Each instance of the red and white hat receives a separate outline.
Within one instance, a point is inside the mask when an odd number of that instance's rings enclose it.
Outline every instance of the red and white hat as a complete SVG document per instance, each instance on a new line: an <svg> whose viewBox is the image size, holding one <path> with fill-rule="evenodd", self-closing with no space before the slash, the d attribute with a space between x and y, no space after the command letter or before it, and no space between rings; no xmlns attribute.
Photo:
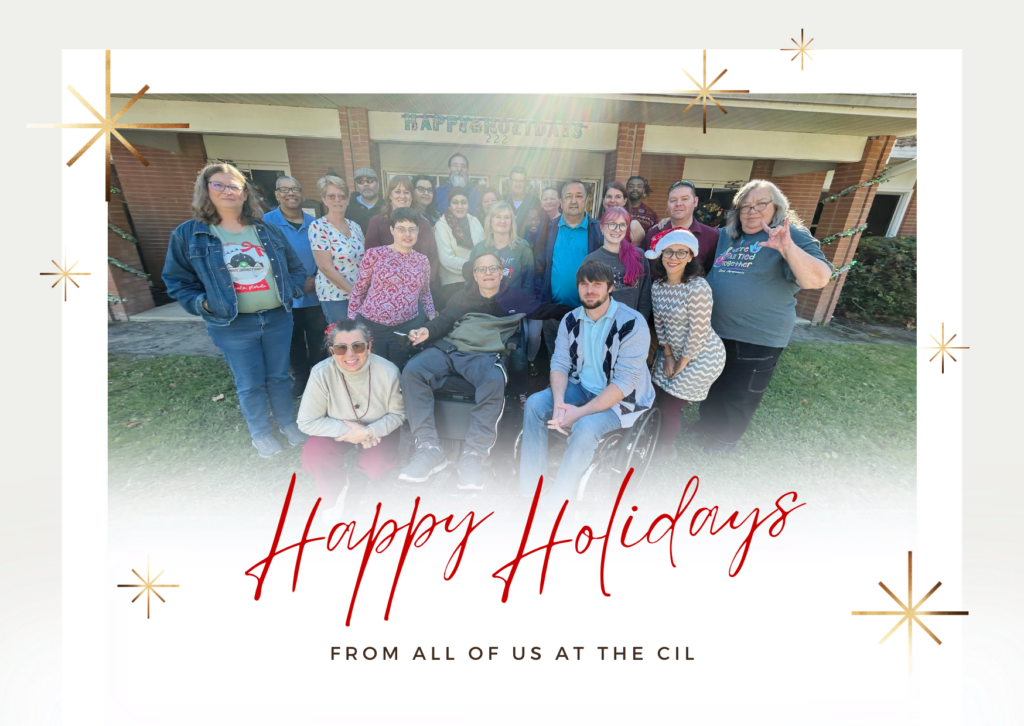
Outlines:
<svg viewBox="0 0 1024 726"><path fill-rule="evenodd" d="M656 259L660 257L664 249L672 245L682 245L691 249L695 257L699 254L699 244L697 238L689 231L682 228L677 228L671 230L662 236L660 238L653 249L645 252L645 256L649 259Z"/></svg>

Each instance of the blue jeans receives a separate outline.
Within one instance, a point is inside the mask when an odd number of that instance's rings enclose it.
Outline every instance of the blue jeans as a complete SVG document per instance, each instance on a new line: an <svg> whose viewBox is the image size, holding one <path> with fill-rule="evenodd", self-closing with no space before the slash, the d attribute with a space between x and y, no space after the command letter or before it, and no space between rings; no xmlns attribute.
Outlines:
<svg viewBox="0 0 1024 726"><path fill-rule="evenodd" d="M327 324L335 323L347 320L349 304L349 300L326 301L321 299L320 304L324 314Z"/></svg>
<svg viewBox="0 0 1024 726"><path fill-rule="evenodd" d="M541 497L541 504L546 511L556 514L564 501L573 497L580 480L591 462L599 441L605 434L620 428L619 418L611 408L601 412L585 416L574 424L568 439L569 447L560 464L556 480ZM521 461L520 495L532 499L539 477L546 474L548 461L548 430L547 423L553 416L553 398L550 387L531 396L525 404ZM564 402L581 407L596 397L576 383L569 382L564 395Z"/></svg>
<svg viewBox="0 0 1024 726"><path fill-rule="evenodd" d="M252 437L257 438L269 435L272 430L269 417L271 410L279 428L296 422L289 370L290 347L293 324L291 313L283 307L266 311L239 314L226 326L207 325L207 330L213 342L222 352L234 376L240 407Z"/></svg>

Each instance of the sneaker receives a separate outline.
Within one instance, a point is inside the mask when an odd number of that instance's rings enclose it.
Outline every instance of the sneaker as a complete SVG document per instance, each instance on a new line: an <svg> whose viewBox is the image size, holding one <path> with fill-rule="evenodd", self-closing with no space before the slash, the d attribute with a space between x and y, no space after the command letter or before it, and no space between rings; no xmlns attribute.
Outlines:
<svg viewBox="0 0 1024 726"><path fill-rule="evenodd" d="M475 453L465 452L460 458L458 465L458 471L459 477L457 488L461 490L480 490L484 488L484 474L483 459Z"/></svg>
<svg viewBox="0 0 1024 726"><path fill-rule="evenodd" d="M424 482L432 475L443 470L447 465L448 461L440 447L424 447L418 449L410 462L401 472L398 477L400 481L411 482Z"/></svg>
<svg viewBox="0 0 1024 726"><path fill-rule="evenodd" d="M257 450L260 457L265 458L269 458L281 452L282 448L279 442L270 434L256 438L252 438L252 444Z"/></svg>
<svg viewBox="0 0 1024 726"><path fill-rule="evenodd" d="M303 444L308 439L307 435L301 432L294 422L279 429L281 433L285 435L290 446L298 446Z"/></svg>

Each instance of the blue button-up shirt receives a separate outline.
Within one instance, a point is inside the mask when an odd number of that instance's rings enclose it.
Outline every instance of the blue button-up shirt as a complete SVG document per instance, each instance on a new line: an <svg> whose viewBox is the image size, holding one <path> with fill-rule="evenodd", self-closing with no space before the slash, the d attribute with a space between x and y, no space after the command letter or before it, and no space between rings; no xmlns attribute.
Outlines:
<svg viewBox="0 0 1024 726"><path fill-rule="evenodd" d="M308 237L308 226L315 220L312 216L304 212L302 225L298 231L292 226L284 216L279 206L262 217L266 223L273 224L283 232L287 240L302 262L308 278L317 274L317 268ZM315 290L293 301L293 307L299 308L319 306L319 301Z"/></svg>
<svg viewBox="0 0 1024 726"><path fill-rule="evenodd" d="M583 349L583 364L579 371L580 383L586 390L595 395L599 394L608 384L608 377L603 369L605 347L604 343L615 316L617 304L612 298L606 313L595 322L584 312L581 319L582 323L581 333Z"/></svg>
<svg viewBox="0 0 1024 726"><path fill-rule="evenodd" d="M556 303L573 306L581 305L576 282L576 273L588 252L588 231L590 224L589 216L585 213L582 220L576 227L566 224L564 215L559 218L557 233L553 249L551 277L552 298Z"/></svg>

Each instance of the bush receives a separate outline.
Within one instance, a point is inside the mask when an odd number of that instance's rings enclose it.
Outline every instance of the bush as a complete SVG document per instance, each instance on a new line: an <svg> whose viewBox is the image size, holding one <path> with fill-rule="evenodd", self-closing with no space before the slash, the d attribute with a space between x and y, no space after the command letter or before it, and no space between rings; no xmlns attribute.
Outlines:
<svg viewBox="0 0 1024 726"><path fill-rule="evenodd" d="M866 322L895 324L909 328L916 327L916 237L879 237L867 236L860 239L855 257L858 264L849 270L834 313Z"/></svg>

